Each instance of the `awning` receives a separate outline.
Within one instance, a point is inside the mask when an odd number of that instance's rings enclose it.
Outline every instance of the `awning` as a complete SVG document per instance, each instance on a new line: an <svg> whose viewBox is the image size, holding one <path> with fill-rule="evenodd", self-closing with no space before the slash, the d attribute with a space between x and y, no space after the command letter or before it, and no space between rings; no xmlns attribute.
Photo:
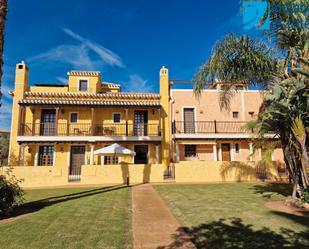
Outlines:
<svg viewBox="0 0 309 249"><path fill-rule="evenodd" d="M119 145L120 144L115 143L111 145L94 151L94 154L98 155L109 156L117 156L128 155L135 156L135 152L128 149Z"/></svg>

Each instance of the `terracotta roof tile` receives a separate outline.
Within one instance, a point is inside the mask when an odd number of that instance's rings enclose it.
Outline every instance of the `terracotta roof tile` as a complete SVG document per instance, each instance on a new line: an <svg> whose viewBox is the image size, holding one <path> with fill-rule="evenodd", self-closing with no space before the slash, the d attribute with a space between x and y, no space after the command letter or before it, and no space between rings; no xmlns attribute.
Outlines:
<svg viewBox="0 0 309 249"><path fill-rule="evenodd" d="M65 99L22 99L17 102L22 105L43 105L41 104L48 105L80 105L101 106L160 106L160 101L152 101L138 100L140 101L132 100L87 100Z"/></svg>

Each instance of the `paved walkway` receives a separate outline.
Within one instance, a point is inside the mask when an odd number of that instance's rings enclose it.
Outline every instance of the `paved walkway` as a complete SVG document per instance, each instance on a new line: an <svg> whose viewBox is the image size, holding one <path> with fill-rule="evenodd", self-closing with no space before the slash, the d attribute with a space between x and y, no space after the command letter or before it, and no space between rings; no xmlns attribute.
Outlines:
<svg viewBox="0 0 309 249"><path fill-rule="evenodd" d="M133 219L133 229L134 249L172 249L176 248L187 249L196 249L186 234L179 229L180 225L169 209L158 194L150 184L136 185L132 189Z"/></svg>

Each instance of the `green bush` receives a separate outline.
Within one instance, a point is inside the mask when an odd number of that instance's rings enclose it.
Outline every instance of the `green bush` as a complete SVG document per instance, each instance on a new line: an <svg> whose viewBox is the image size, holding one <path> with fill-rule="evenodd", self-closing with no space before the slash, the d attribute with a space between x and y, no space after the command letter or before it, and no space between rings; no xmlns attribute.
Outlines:
<svg viewBox="0 0 309 249"><path fill-rule="evenodd" d="M15 176L12 176L9 171L4 175L0 175L0 214L8 214L12 209L12 208L21 204L22 204L23 200L24 191L22 189L19 185L20 181L15 178Z"/></svg>
<svg viewBox="0 0 309 249"><path fill-rule="evenodd" d="M301 196L300 198L303 203L309 203L309 188L305 188L307 189L302 189L301 192Z"/></svg>

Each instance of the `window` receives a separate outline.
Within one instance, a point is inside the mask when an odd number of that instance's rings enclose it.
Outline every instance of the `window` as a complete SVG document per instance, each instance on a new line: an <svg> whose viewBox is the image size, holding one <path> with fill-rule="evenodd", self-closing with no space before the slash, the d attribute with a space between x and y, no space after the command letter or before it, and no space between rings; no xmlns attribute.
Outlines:
<svg viewBox="0 0 309 249"><path fill-rule="evenodd" d="M237 112L232 112L232 117L236 119L238 118L238 114L240 113Z"/></svg>
<svg viewBox="0 0 309 249"><path fill-rule="evenodd" d="M39 148L39 152L38 165L41 166L52 166L53 164L54 147L52 146L40 146Z"/></svg>
<svg viewBox="0 0 309 249"><path fill-rule="evenodd" d="M196 157L196 145L185 145L185 157Z"/></svg>
<svg viewBox="0 0 309 249"><path fill-rule="evenodd" d="M235 153L239 153L240 149L240 147L238 143L236 143L235 146Z"/></svg>
<svg viewBox="0 0 309 249"><path fill-rule="evenodd" d="M87 91L88 89L88 80L79 80L79 91Z"/></svg>
<svg viewBox="0 0 309 249"><path fill-rule="evenodd" d="M243 90L245 88L243 86L239 85L234 88L237 90Z"/></svg>
<svg viewBox="0 0 309 249"><path fill-rule="evenodd" d="M254 112L249 112L250 117L253 118L254 118Z"/></svg>
<svg viewBox="0 0 309 249"><path fill-rule="evenodd" d="M121 121L121 114L119 113L113 113L113 123L120 123Z"/></svg>
<svg viewBox="0 0 309 249"><path fill-rule="evenodd" d="M118 164L119 160L120 159L116 156L104 156L104 165L109 165Z"/></svg>
<svg viewBox="0 0 309 249"><path fill-rule="evenodd" d="M71 113L70 116L70 123L77 123L78 117L78 113Z"/></svg>

